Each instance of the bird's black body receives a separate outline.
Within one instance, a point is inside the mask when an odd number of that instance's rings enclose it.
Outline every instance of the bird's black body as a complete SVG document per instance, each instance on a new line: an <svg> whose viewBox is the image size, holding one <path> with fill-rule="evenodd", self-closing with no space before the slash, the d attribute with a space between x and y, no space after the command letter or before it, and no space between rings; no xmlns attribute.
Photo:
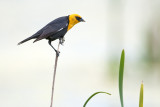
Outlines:
<svg viewBox="0 0 160 107"><path fill-rule="evenodd" d="M53 41L59 38L63 38L64 36L67 32L67 26L65 29L64 27L61 31L54 34L46 38L47 39L51 41Z"/></svg>
<svg viewBox="0 0 160 107"><path fill-rule="evenodd" d="M34 42L38 41L45 38L46 39L50 40L48 41L52 41L54 40L63 38L67 31L69 20L68 21L68 16L63 16L65 17L61 17L56 19L49 23L44 27L37 32L33 35L31 37L27 38L19 43L17 44L21 44L31 39L36 39Z"/></svg>

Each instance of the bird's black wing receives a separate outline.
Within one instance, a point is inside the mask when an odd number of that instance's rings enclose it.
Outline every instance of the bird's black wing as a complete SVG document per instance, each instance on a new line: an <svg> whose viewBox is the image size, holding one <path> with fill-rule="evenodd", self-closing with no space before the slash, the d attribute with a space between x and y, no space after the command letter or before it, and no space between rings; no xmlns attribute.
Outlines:
<svg viewBox="0 0 160 107"><path fill-rule="evenodd" d="M65 17L61 17L54 20L48 24L36 33L42 32L41 33L40 36L33 42L35 42L45 38L47 38L52 35L60 31L68 26L68 16L63 16Z"/></svg>

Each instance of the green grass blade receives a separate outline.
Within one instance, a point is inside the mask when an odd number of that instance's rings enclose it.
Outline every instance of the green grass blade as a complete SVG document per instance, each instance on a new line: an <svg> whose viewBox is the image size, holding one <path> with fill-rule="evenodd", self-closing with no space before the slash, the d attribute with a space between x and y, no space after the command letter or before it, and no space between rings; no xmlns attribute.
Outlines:
<svg viewBox="0 0 160 107"><path fill-rule="evenodd" d="M91 98L100 93L102 93L110 95L112 94L105 92L97 92L93 94L88 98L83 106L84 107L86 107L87 103L89 102Z"/></svg>
<svg viewBox="0 0 160 107"><path fill-rule="evenodd" d="M124 68L125 54L124 50L122 50L120 62L119 73L119 93L120 97L121 107L124 107L123 98L123 78Z"/></svg>
<svg viewBox="0 0 160 107"><path fill-rule="evenodd" d="M142 82L140 90L140 92L139 103L139 107L143 107L143 82Z"/></svg>

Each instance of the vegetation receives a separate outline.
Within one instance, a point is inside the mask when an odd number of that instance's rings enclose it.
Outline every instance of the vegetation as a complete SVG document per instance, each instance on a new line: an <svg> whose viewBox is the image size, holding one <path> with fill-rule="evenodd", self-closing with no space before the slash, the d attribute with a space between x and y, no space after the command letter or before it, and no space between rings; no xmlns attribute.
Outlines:
<svg viewBox="0 0 160 107"><path fill-rule="evenodd" d="M123 96L123 80L124 68L125 56L125 52L126 51L122 50L120 61L119 74L119 95L120 97L121 107L124 107ZM139 106L139 107L143 107L143 82L142 82L140 90ZM110 93L104 92L97 92L93 94L86 100L86 101L83 106L84 107L86 107L87 104L90 100L92 98L96 95L100 93L105 93L103 94L112 95Z"/></svg>

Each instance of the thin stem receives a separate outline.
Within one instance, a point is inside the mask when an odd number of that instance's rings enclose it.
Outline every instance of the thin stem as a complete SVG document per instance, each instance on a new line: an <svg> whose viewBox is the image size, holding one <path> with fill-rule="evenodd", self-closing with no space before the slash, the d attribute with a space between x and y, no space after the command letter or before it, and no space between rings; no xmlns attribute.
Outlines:
<svg viewBox="0 0 160 107"><path fill-rule="evenodd" d="M53 98L54 90L54 86L56 74L56 71L58 59L58 55L56 54L55 62L54 69L53 80L52 84L52 88L51 101L50 107L52 107L53 103ZM59 51L60 41L58 45L57 51Z"/></svg>
<svg viewBox="0 0 160 107"><path fill-rule="evenodd" d="M100 93L104 93L110 95L112 95L110 93L99 91L101 92L97 92L91 95L87 100L83 106L84 107L86 107L87 103L89 102L91 98Z"/></svg>

